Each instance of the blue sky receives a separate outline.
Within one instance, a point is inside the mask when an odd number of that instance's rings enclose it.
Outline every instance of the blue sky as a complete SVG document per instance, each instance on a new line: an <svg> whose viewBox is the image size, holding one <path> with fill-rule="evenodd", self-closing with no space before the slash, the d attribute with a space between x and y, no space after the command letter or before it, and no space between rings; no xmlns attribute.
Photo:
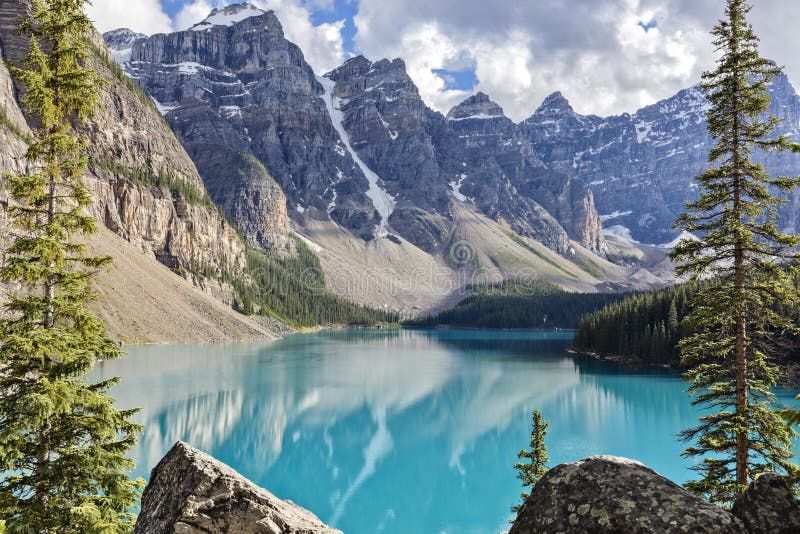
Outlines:
<svg viewBox="0 0 800 534"><path fill-rule="evenodd" d="M358 52L374 60L401 57L427 104L443 112L479 89L498 102L512 119L521 120L533 113L545 96L559 89L578 112L604 115L634 111L698 82L703 71L714 65L708 30L722 14L723 0L252 0L258 7L275 10L288 38L300 46L316 73L323 74ZM125 26L147 34L182 30L203 19L211 9L231 3L224 0L94 0L89 12L101 31ZM758 0L750 17L762 37L762 52L785 66L790 79L800 81L800 63L794 51L800 49L800 2L785 0Z"/></svg>

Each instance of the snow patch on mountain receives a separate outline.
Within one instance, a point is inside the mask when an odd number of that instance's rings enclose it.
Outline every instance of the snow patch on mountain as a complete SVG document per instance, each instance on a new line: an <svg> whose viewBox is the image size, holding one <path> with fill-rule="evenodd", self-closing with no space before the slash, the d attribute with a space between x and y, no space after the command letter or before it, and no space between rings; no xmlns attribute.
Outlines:
<svg viewBox="0 0 800 534"><path fill-rule="evenodd" d="M103 37L107 44L112 57L116 63L122 66L130 60L134 43L139 39L145 39L146 35L135 32L127 28L119 28L104 33Z"/></svg>
<svg viewBox="0 0 800 534"><path fill-rule="evenodd" d="M266 12L250 4L236 4L228 6L222 9L215 8L207 18L199 23L191 27L189 31L200 31L209 30L215 26L231 26L248 18L265 14Z"/></svg>
<svg viewBox="0 0 800 534"><path fill-rule="evenodd" d="M396 205L396 201L381 185L382 179L366 165L351 146L349 136L344 126L344 115L340 108L341 104L340 99L333 95L333 90L336 82L328 78L322 77L316 77L324 90L323 99L334 127L339 135L342 143L353 159L362 171L369 183L369 188L366 194L372 201L382 220L375 229L377 237L385 237L388 233L388 220Z"/></svg>
<svg viewBox="0 0 800 534"><path fill-rule="evenodd" d="M630 215L633 212L629 210L625 211L618 211L618 210L608 214L604 215L600 215L600 220L604 222L610 220Z"/></svg>
<svg viewBox="0 0 800 534"><path fill-rule="evenodd" d="M158 110L162 115L165 115L171 111L178 108L180 106L169 106L161 104L158 100L151 96L152 101Z"/></svg>
<svg viewBox="0 0 800 534"><path fill-rule="evenodd" d="M684 230L681 234L671 241L670 242L658 245L659 248L668 249L673 249L677 246L679 242L683 240L696 241L700 241L700 238L693 234Z"/></svg>
<svg viewBox="0 0 800 534"><path fill-rule="evenodd" d="M451 181L449 184L451 188L451 191L454 197L461 202L467 202L467 197L460 192L460 189L464 180L468 177L463 172L459 177L459 181Z"/></svg>
<svg viewBox="0 0 800 534"><path fill-rule="evenodd" d="M454 122L458 121L471 120L477 119L478 120L484 120L497 118L505 116L501 114L495 114L489 115L491 114L478 113L480 114L475 114L470 116L457 118L448 118L448 120Z"/></svg>
<svg viewBox="0 0 800 534"><path fill-rule="evenodd" d="M609 237L614 238L631 243L639 243L632 236L630 229L622 225L614 225L603 229L603 233L605 237Z"/></svg>

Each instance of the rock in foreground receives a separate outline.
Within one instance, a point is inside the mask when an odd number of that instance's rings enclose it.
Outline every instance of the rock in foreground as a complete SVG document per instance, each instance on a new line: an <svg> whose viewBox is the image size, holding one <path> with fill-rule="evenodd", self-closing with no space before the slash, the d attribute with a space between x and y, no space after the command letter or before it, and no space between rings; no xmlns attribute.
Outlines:
<svg viewBox="0 0 800 534"><path fill-rule="evenodd" d="M258 487L221 462L183 442L177 442L169 452L152 471L150 481L143 493L141 511L134 530L134 534L204 534L212 532L246 534L341 534L341 532L325 525L310 512L291 502L281 500L267 491Z"/></svg>
<svg viewBox="0 0 800 534"><path fill-rule="evenodd" d="M769 473L761 476L751 483L747 491L738 498L733 505L732 512L744 522L750 534L787 534L800 532L800 502L794 497L788 484L784 478L775 474Z"/></svg>
<svg viewBox="0 0 800 534"><path fill-rule="evenodd" d="M704 501L636 461L609 456L595 456L578 462L559 465L551 470L536 484L508 534L561 533L658 533L662 534L683 533L748 533L742 521L727 511Z"/></svg>

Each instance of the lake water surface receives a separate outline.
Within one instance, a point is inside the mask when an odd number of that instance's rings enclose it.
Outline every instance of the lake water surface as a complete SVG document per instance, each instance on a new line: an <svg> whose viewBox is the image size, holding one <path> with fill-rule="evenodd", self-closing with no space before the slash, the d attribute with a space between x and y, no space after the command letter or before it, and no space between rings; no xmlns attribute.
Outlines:
<svg viewBox="0 0 800 534"><path fill-rule="evenodd" d="M567 352L572 332L429 331L359 330L292 336L276 342L130 347L126 357L97 366L94 377L122 376L124 381L112 391L120 407L143 407L138 419L146 428L135 453L138 475L145 477L177 439L186 441L220 459L260 485L313 511L320 519L351 534L392 533L495 533L507 528L511 505L518 501L520 488L513 469L518 450L529 445L531 409L540 408L551 426L547 441L553 465L597 454L614 454L638 459L678 483L690 478L689 462L679 457L683 445L674 438L677 432L693 424L697 416L678 376L663 372L623 369L613 365L573 359ZM788 403L793 394L782 391L781 400Z"/></svg>

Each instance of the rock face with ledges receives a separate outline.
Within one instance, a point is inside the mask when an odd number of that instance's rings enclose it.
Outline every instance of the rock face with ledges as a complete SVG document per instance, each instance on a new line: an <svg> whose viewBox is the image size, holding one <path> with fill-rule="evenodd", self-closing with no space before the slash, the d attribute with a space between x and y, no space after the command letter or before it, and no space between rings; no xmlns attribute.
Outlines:
<svg viewBox="0 0 800 534"><path fill-rule="evenodd" d="M293 242L288 237L290 230L286 207L286 199L281 189L261 163L249 153L236 151L224 145L212 145L196 144L190 146L190 154L200 168L209 194L215 203L225 214L228 219L237 222L237 226L248 243L253 246L273 250L281 250Z"/></svg>
<svg viewBox="0 0 800 534"><path fill-rule="evenodd" d="M107 80L100 93L100 107L85 127L91 161L85 181L96 197L90 212L102 223L138 248L227 302L232 300L232 288L208 278L202 281L194 275L214 273L221 279L223 274L241 274L245 266L244 244L234 229L212 206L189 202L177 190L130 178L134 175L154 177L168 172L175 184L181 183L186 190L193 190L199 199L206 195L204 184L195 166L173 133L144 94L135 89L121 73L115 71L113 61L101 37L94 34L89 60L101 78ZM28 3L24 0L11 0L0 3L0 48L3 58L16 63L22 60L27 50L27 40L17 32L17 21L27 13ZM7 115L24 129L28 128L19 109L22 88L13 85L5 68L0 71L0 86ZM14 141L3 147L17 147L18 155L6 160L9 151L3 149L0 172L24 169L25 161L20 159L20 143L24 142L17 134Z"/></svg>
<svg viewBox="0 0 800 534"><path fill-rule="evenodd" d="M285 39L281 25L273 12L265 12L245 4L238 4L214 11L206 20L185 31L156 35L134 42L124 68L155 100L171 126L191 153L198 154L197 145L206 147L223 145L235 151L253 155L280 185L287 198L290 213L297 218L310 217L332 218L358 235L369 237L377 221L374 208L366 196L367 180L341 144L322 99L322 88L299 48ZM248 215L244 226L275 216L261 212Z"/></svg>
<svg viewBox="0 0 800 534"><path fill-rule="evenodd" d="M324 76L334 82L333 93L337 99L343 118L342 123L352 147L367 166L381 178L384 189L396 202L389 218L389 223L393 230L426 251L433 251L445 238L450 224L449 207L450 200L441 175L440 165L430 130L442 125L442 118L427 107L421 98L415 85L407 74L404 62L398 59L391 61L385 59L374 63L358 55Z"/></svg>
<svg viewBox="0 0 800 534"><path fill-rule="evenodd" d="M685 202L697 197L698 191L693 179L709 166L707 159L712 142L707 133L705 116L710 105L699 86L694 86L666 99L641 109L635 113L606 117L577 114L561 93L554 93L547 98L531 117L523 122L521 126L541 159L553 170L579 177L589 184L601 214L616 215L608 224L619 224L629 229L633 238L644 243L668 243L679 234L672 227L675 219L684 209ZM800 140L800 99L785 74L775 78L770 88L772 100L769 112L783 121L776 130L776 134L786 134L790 140ZM800 175L800 156L788 152L768 155L767 169L772 175ZM783 228L792 233L799 229L800 194L795 193L781 211Z"/></svg>
<svg viewBox="0 0 800 534"><path fill-rule="evenodd" d="M227 466L183 442L178 442L152 471L150 480L142 496L141 510L133 534L204 534L208 533L265 534L341 534L341 532L325 525L311 513L291 502L281 500L269 492L255 485Z"/></svg>
<svg viewBox="0 0 800 534"><path fill-rule="evenodd" d="M590 192L571 177L552 175L533 187L530 169L544 166L534 155L529 141L486 95L477 95L455 110L475 115L488 104L503 122L494 142L477 154L472 154L480 139L469 140L457 132L451 121L427 107L400 59L372 62L359 56L317 79L298 48L286 40L276 15L243 3L214 10L206 19L186 31L141 39L121 30L107 34L127 71L153 98L194 159L208 184L204 161L218 158L204 153L215 145L254 156L278 182L287 198L288 216L302 225L309 219L330 219L366 240L394 231L425 251L434 253L443 251L453 228L452 202L466 202L494 220L505 221L518 233L537 239L563 255L570 255L570 237L601 254L604 248ZM234 221L246 228L273 217L254 205L239 208ZM472 183L476 196L465 196L458 191L459 183L469 190ZM546 208L520 187L552 205Z"/></svg>
<svg viewBox="0 0 800 534"><path fill-rule="evenodd" d="M451 221L450 202L467 203L493 219L506 221L516 233L536 239L562 255L569 255L571 237L595 251L604 253L604 244L591 193L578 181L555 173L539 181L544 165L535 155L531 144L519 129L487 95L478 93L453 109L446 118L426 107L401 59L372 62L358 55L325 76L335 82L334 94L340 99L344 125L353 148L364 162L382 178L384 186L397 202L389 220L393 229L425 250L434 250L444 239ZM537 197L549 203L550 207L545 209ZM586 196L578 199L582 190Z"/></svg>
<svg viewBox="0 0 800 534"><path fill-rule="evenodd" d="M787 534L800 532L800 501L793 495L789 486L784 478L775 474L767 473L757 478L748 488L734 503L732 513L743 521L750 534Z"/></svg>
<svg viewBox="0 0 800 534"><path fill-rule="evenodd" d="M563 464L551 469L533 488L508 534L583 533L600 534L604 533L671 534L677 533L696 534L748 534L744 523L728 511L704 501L636 461L610 456L595 456L575 463Z"/></svg>
<svg viewBox="0 0 800 534"><path fill-rule="evenodd" d="M485 213L502 212L518 233L531 236L563 254L568 251L570 237L597 253L603 255L607 252L599 219L591 192L582 181L548 169L535 153L534 148L519 126L504 115L502 108L483 93L477 93L448 112L448 123L459 142L450 144L453 180L462 195L474 199Z"/></svg>

